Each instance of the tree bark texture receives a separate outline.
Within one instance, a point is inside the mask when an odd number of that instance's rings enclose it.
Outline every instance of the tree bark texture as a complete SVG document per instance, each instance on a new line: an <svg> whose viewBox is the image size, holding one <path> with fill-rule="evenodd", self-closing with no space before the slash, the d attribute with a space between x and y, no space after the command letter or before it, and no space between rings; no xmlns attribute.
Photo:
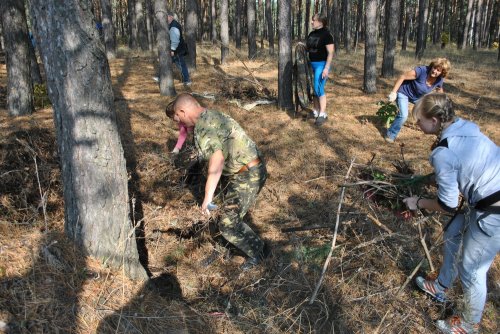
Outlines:
<svg viewBox="0 0 500 334"><path fill-rule="evenodd" d="M307 37L309 33L310 24L311 18L312 16L310 12L311 6L311 0L306 0L305 19L304 17L305 25L305 36ZM339 0L335 0L333 1L337 1ZM334 44L337 45L339 44Z"/></svg>
<svg viewBox="0 0 500 334"><path fill-rule="evenodd" d="M31 75L30 56L28 31L25 10L24 1L16 0L2 0L0 3L0 20L3 26L4 48L5 46L7 73L7 108L10 116L30 115L34 110L33 91L33 85Z"/></svg>
<svg viewBox="0 0 500 334"><path fill-rule="evenodd" d="M36 51L35 47L32 42L29 39L28 44L29 51L30 67L30 73L32 84L41 84L43 81L41 76L40 67L37 60ZM36 39L34 39L35 41L35 46L36 44Z"/></svg>
<svg viewBox="0 0 500 334"><path fill-rule="evenodd" d="M416 46L415 57L420 61L424 53L425 45L426 31L427 19L426 15L428 3L428 0L419 0L418 19L418 28Z"/></svg>
<svg viewBox="0 0 500 334"><path fill-rule="evenodd" d="M336 46L340 46L341 39L340 36L340 23L341 25L340 15L339 0L332 0L333 21L333 34L335 49L335 53L339 53L338 52L340 48Z"/></svg>
<svg viewBox="0 0 500 334"><path fill-rule="evenodd" d="M220 31L221 37L221 63L224 64L227 62L227 58L229 53L229 33L228 10L228 0L221 0L220 5L220 22L221 26Z"/></svg>
<svg viewBox="0 0 500 334"><path fill-rule="evenodd" d="M267 31L269 47L269 52L270 54L274 54L274 36L275 36L274 32L272 14L272 4L271 0L266 0L265 4L266 8L265 10L267 25Z"/></svg>
<svg viewBox="0 0 500 334"><path fill-rule="evenodd" d="M473 42L473 49L476 50L481 47L481 29L483 17L482 13L483 1L484 0L477 0L477 4L475 14L474 21L475 21L474 25Z"/></svg>
<svg viewBox="0 0 500 334"><path fill-rule="evenodd" d="M167 17L167 13L166 0L154 0L154 21L159 62L159 80L160 94L164 96L175 96L176 93L174 85L173 64L170 52L170 38Z"/></svg>
<svg viewBox="0 0 500 334"><path fill-rule="evenodd" d="M344 32L343 30L344 36L344 47L347 53L350 53L351 41L351 36L350 5L350 0L344 0L343 12L344 20Z"/></svg>
<svg viewBox="0 0 500 334"><path fill-rule="evenodd" d="M115 28L114 28L112 11L111 2L110 0L101 0L102 19L102 23L104 36L104 42L106 50L106 55L108 59L112 59L116 57L116 41Z"/></svg>
<svg viewBox="0 0 500 334"><path fill-rule="evenodd" d="M216 0L210 0L210 11L211 15L210 19L211 29L211 34L210 36L213 43L217 40L217 17L216 4Z"/></svg>
<svg viewBox="0 0 500 334"><path fill-rule="evenodd" d="M471 24L473 10L474 0L469 0L466 13L465 20L463 23L463 34L462 38L461 43L459 46L459 49L464 49L466 46L469 40L468 35L469 37L469 28Z"/></svg>
<svg viewBox="0 0 500 334"><path fill-rule="evenodd" d="M279 54L278 63L278 106L283 109L288 110L293 110L293 97L292 70L293 66L292 61L291 16L291 0L279 0L278 6L279 24L278 28L279 34L278 50Z"/></svg>
<svg viewBox="0 0 500 334"><path fill-rule="evenodd" d="M241 17L242 15L242 0L235 0L235 45L237 49L241 49L242 37Z"/></svg>
<svg viewBox="0 0 500 334"><path fill-rule="evenodd" d="M186 18L184 28L184 36L187 46L189 54L185 57L188 68L193 72L196 68L196 53L197 55L196 46L198 20L197 9L198 5L196 0L186 0Z"/></svg>
<svg viewBox="0 0 500 334"><path fill-rule="evenodd" d="M146 26L145 8L145 4L144 0L135 0L135 15L137 27L137 39L140 47L142 51L148 50L148 42Z"/></svg>
<svg viewBox="0 0 500 334"><path fill-rule="evenodd" d="M54 110L54 117L61 163L65 213L65 233L87 253L94 256L115 267L123 267L126 274L132 278L143 279L147 278L146 271L139 262L139 258L134 231L129 215L129 204L126 169L124 155L117 126L110 72L104 47L94 26L89 1L83 0L32 0L32 16L36 17L36 29L47 76L48 91Z"/></svg>
<svg viewBox="0 0 500 334"><path fill-rule="evenodd" d="M377 48L377 17L377 0L366 0L365 5L365 44L364 67L364 78L363 89L367 94L376 93L376 81L377 73L376 68Z"/></svg>
<svg viewBox="0 0 500 334"><path fill-rule="evenodd" d="M399 9L400 4L400 0L387 0L386 5L386 29L384 49L383 53L382 72L381 71L382 77L389 78L394 77L394 63L397 37L399 22L398 22L400 10Z"/></svg>
<svg viewBox="0 0 500 334"><path fill-rule="evenodd" d="M128 10L128 14L127 21L128 25L129 47L129 48L133 50L137 48L138 44L137 37L138 39L137 25L135 9L135 0L127 0Z"/></svg>
<svg viewBox="0 0 500 334"><path fill-rule="evenodd" d="M248 58L251 59L255 58L257 53L256 36L256 5L254 0L247 0L247 28L248 50Z"/></svg>

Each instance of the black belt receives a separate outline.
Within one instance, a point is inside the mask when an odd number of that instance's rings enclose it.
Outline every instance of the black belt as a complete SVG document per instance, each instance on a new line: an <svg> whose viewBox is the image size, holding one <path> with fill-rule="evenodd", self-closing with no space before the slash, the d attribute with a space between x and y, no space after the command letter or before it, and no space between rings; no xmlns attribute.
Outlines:
<svg viewBox="0 0 500 334"><path fill-rule="evenodd" d="M483 211L491 213L500 214L500 206L494 206L492 205L500 201L500 191L496 191L498 192L493 193L477 202L477 203L474 208L477 210Z"/></svg>

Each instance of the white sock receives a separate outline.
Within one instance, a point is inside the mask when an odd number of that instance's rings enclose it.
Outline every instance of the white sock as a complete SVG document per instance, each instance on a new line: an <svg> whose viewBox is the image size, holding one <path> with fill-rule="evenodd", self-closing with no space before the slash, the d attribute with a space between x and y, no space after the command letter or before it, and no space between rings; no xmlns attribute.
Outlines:
<svg viewBox="0 0 500 334"><path fill-rule="evenodd" d="M318 117L319 112L317 110L313 109L312 109L314 116L314 117Z"/></svg>
<svg viewBox="0 0 500 334"><path fill-rule="evenodd" d="M321 112L319 115L319 117L323 117L327 118L327 116L326 112Z"/></svg>

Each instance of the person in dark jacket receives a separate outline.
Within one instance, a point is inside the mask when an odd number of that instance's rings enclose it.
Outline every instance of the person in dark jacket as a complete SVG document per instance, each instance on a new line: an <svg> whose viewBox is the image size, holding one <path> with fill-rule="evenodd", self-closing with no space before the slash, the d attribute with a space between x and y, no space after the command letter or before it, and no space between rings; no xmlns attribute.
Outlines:
<svg viewBox="0 0 500 334"><path fill-rule="evenodd" d="M188 86L192 83L190 79L189 73L184 58L188 53L187 46L183 38L182 29L181 25L177 21L173 12L167 12L167 18L169 26L170 42L171 54L173 62L177 65L180 70L181 71L184 85Z"/></svg>

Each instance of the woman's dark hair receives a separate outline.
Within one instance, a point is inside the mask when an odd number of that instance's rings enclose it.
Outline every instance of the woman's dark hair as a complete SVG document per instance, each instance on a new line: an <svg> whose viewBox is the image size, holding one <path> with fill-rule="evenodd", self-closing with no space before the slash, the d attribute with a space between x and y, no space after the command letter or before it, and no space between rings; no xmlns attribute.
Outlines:
<svg viewBox="0 0 500 334"><path fill-rule="evenodd" d="M314 21L314 19L320 21L322 23L323 27L327 27L328 21L328 19L326 15L323 15L319 13L315 14L314 14L312 18Z"/></svg>
<svg viewBox="0 0 500 334"><path fill-rule="evenodd" d="M167 117L173 119L175 114L174 106L175 106L176 99L174 99L166 106L165 113Z"/></svg>

